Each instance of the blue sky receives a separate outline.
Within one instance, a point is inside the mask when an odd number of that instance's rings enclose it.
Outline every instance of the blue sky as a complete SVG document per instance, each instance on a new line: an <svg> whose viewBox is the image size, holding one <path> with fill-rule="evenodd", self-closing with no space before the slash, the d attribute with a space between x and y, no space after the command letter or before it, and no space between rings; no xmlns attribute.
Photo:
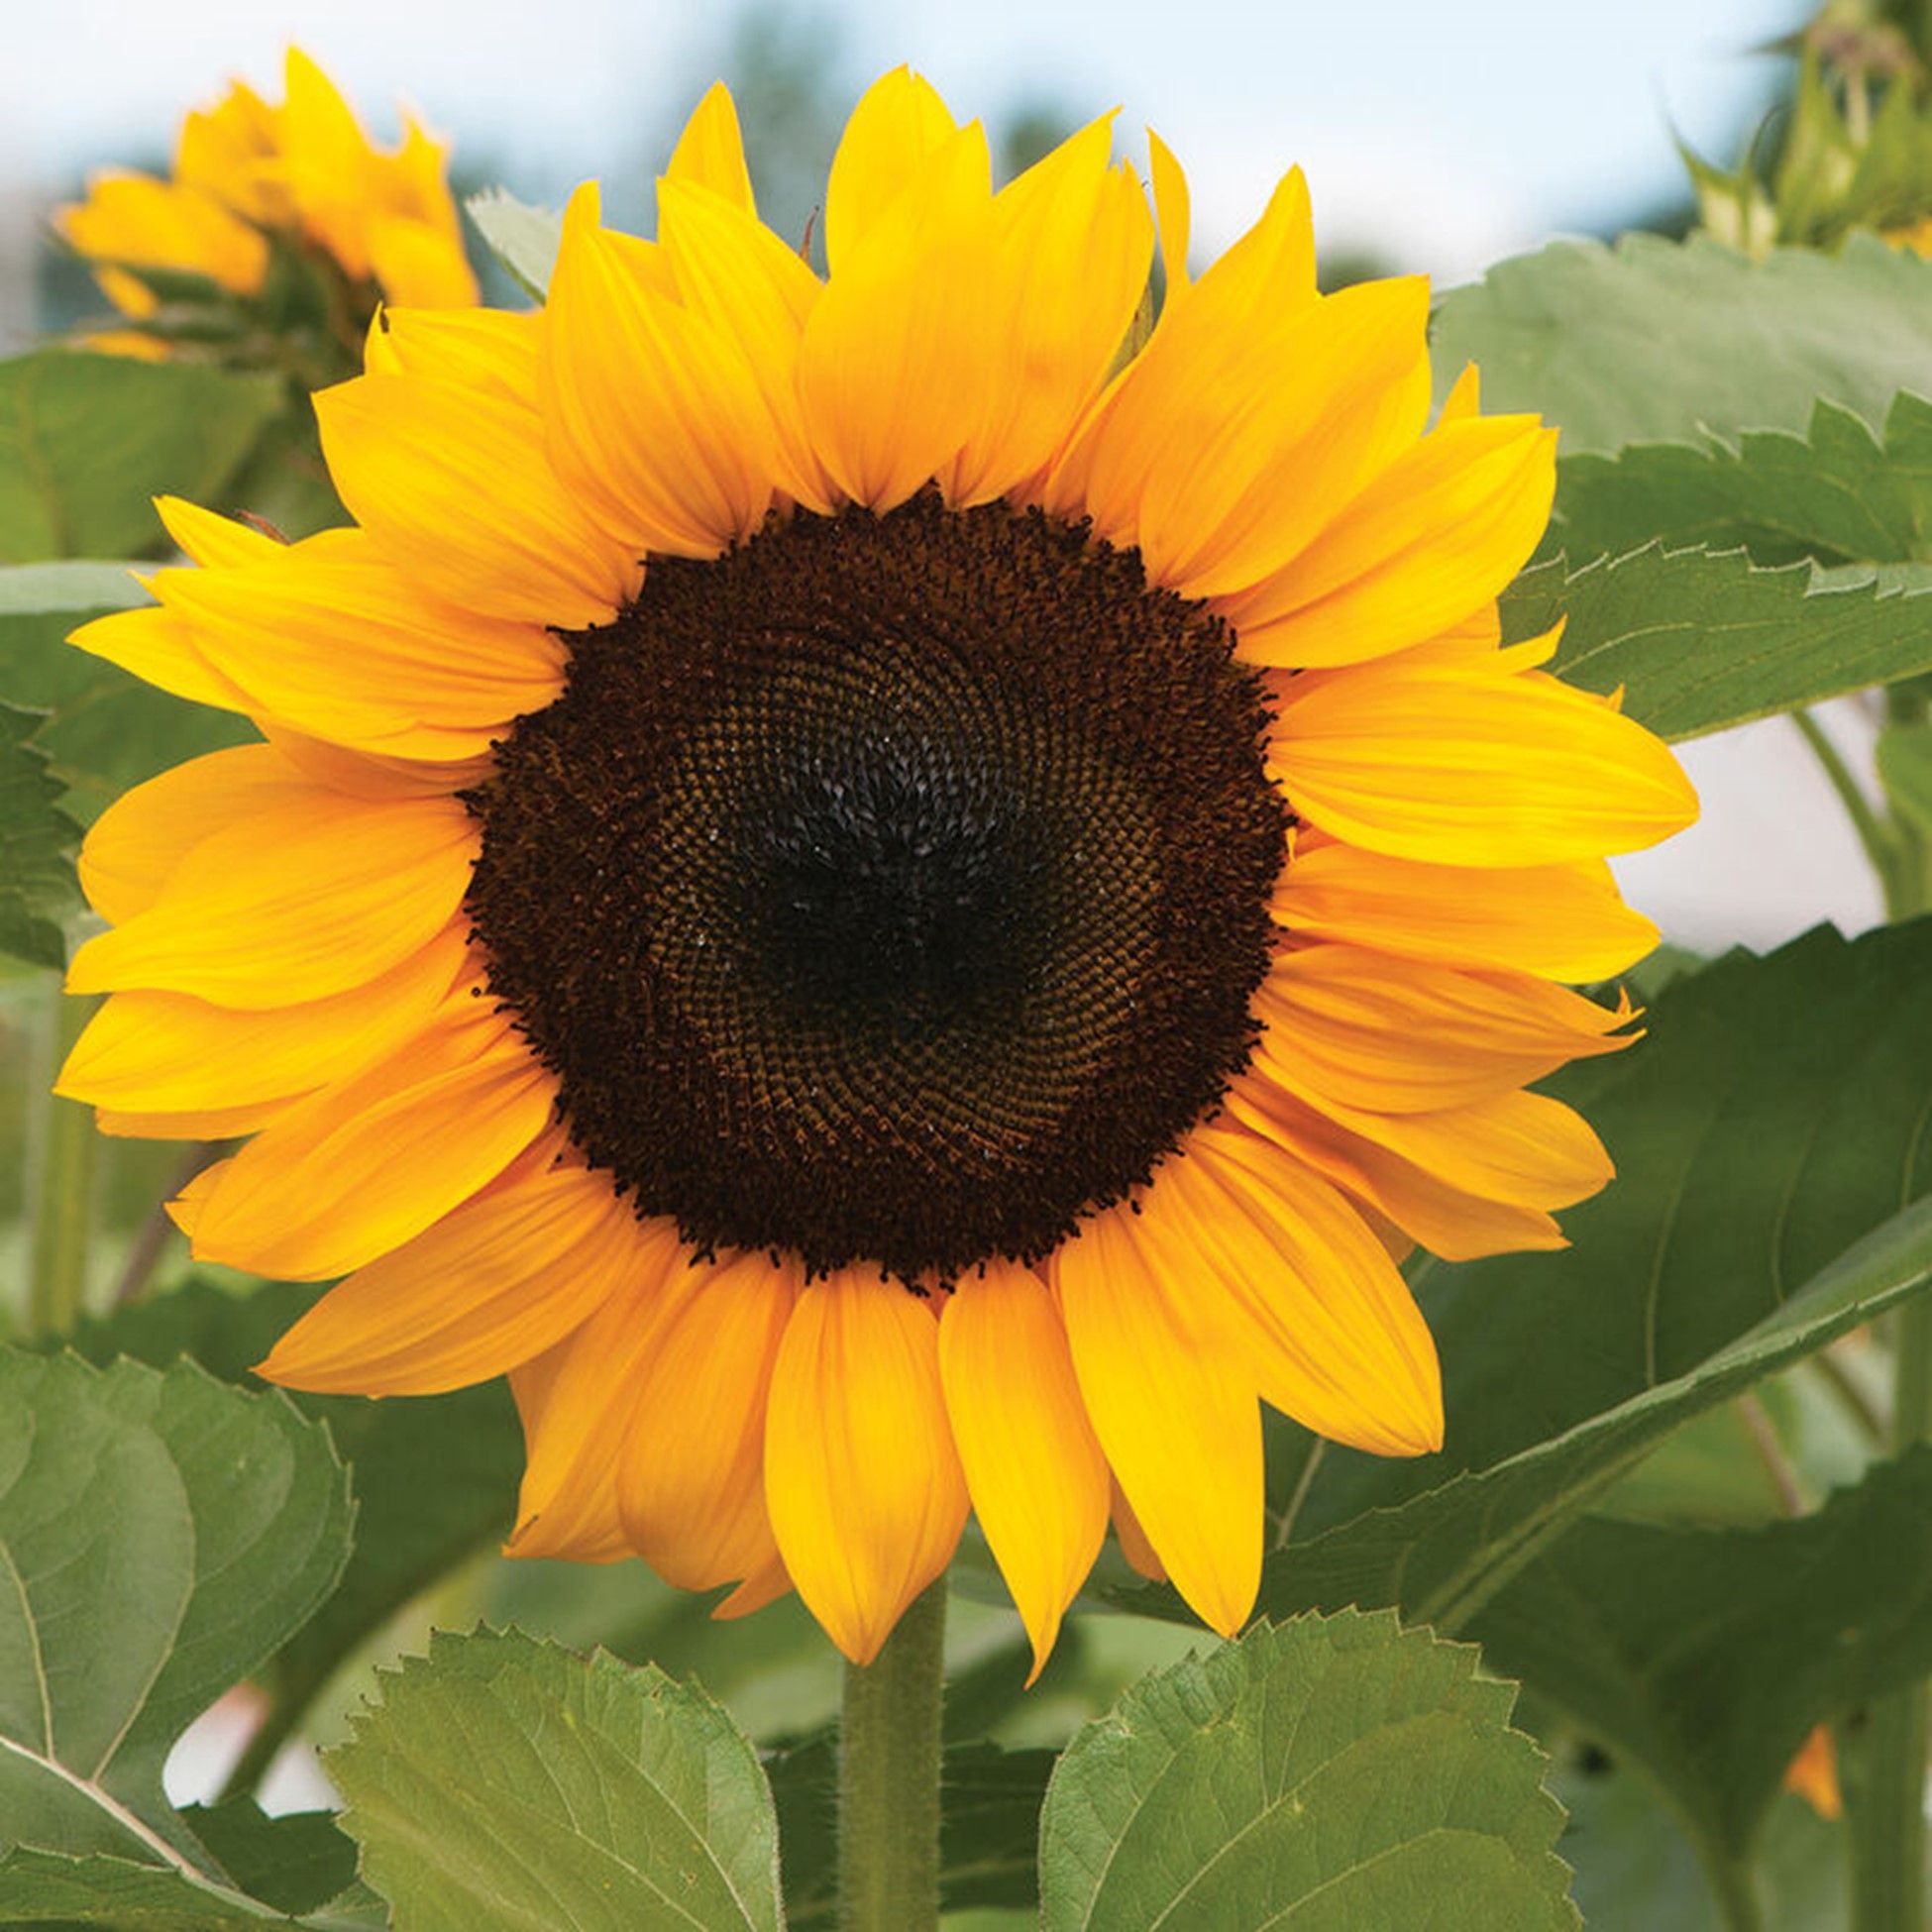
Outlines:
<svg viewBox="0 0 1932 1932"><path fill-rule="evenodd" d="M1211 0L1053 5L1037 0L847 0L814 8L854 84L902 58L928 70L963 114L1045 96L1083 115L1119 103L1128 131L1152 121L1181 154L1195 179L1203 246L1228 239L1291 160L1307 165L1327 242L1378 241L1408 265L1455 278L1552 231L1610 219L1677 185L1670 126L1713 148L1727 148L1765 76L1743 51L1787 27L1799 10L1787 0L1623 0L1609 6L1527 0L1242 5ZM49 181L81 161L161 148L182 106L211 92L230 71L272 82L283 43L297 39L343 79L380 125L403 95L474 154L499 159L525 192L551 194L586 174L647 168L643 130L663 128L714 66L733 9L641 0L173 0L164 8L134 8L122 0L65 0L61 6L16 10L0 108L0 171Z"/></svg>

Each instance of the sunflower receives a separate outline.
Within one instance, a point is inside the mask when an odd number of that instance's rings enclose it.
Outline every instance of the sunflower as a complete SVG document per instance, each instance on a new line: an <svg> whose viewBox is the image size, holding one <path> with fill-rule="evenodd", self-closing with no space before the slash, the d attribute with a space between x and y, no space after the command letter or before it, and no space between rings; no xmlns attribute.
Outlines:
<svg viewBox="0 0 1932 1932"><path fill-rule="evenodd" d="M237 80L214 106L187 114L178 136L171 179L126 170L104 170L90 177L86 199L55 212L54 227L76 252L96 264L96 281L117 310L141 327L94 335L89 346L151 358L168 354L163 305L181 275L199 278L244 305L265 295L278 247L326 272L333 300L368 317L377 293L396 303L442 307L474 303L479 296L445 175L446 150L408 116L399 149L387 154L373 145L339 90L309 57L291 47L285 59L285 99L276 107Z"/></svg>
<svg viewBox="0 0 1932 1932"><path fill-rule="evenodd" d="M200 758L127 795L92 829L82 867L107 930L76 954L71 989L110 995L61 1076L112 1132L251 1138L175 1203L196 1254L276 1278L341 1279L280 1341L262 1372L304 1390L429 1393L508 1373L528 1437L513 1554L646 1561L734 1615L794 1586L847 1657L868 1661L976 1517L1041 1661L1107 1535L1225 1634L1251 1612L1263 1544L1261 1401L1357 1449L1414 1456L1442 1443L1439 1365L1395 1259L1413 1239L1452 1258L1562 1242L1551 1212L1603 1186L1611 1166L1582 1119L1525 1084L1627 1043L1629 1013L1564 988L1616 973L1654 943L1602 862L1685 825L1695 800L1666 749L1609 704L1544 673L1555 638L1501 648L1495 598L1538 542L1552 500L1554 436L1530 416L1482 416L1470 372L1431 424L1426 284L1395 278L1319 296L1301 174L1213 268L1189 279L1187 187L1164 147L1151 150L1167 297L1151 334L1137 327L1156 224L1099 120L996 194L984 135L901 69L858 104L830 171L824 279L757 217L729 95L705 96L661 180L655 243L604 228L594 187L576 193L542 311L389 312L362 376L316 397L325 454L355 524L292 545L176 501L163 514L196 567L159 572L156 606L91 623L75 641L179 694L254 717L266 741Z"/></svg>

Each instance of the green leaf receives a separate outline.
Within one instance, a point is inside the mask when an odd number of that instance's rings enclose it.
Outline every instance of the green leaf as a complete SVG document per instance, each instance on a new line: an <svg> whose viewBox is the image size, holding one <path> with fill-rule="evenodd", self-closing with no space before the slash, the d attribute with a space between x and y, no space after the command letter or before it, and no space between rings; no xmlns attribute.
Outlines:
<svg viewBox="0 0 1932 1932"><path fill-rule="evenodd" d="M1518 577L1501 601L1506 642L1541 635L1562 618L1565 629L1552 669L1583 689L1606 694L1623 687L1627 713L1668 739L1692 737L1932 668L1932 604L1918 588L1888 588L1888 580L1869 567L1822 577L1805 563L1774 569L1756 567L1744 552L1665 551L1655 546L1570 573L1560 560L1534 567Z"/></svg>
<svg viewBox="0 0 1932 1932"><path fill-rule="evenodd" d="M156 554L167 547L150 500L161 492L217 502L263 433L286 406L283 384L273 376L234 374L194 363L155 363L63 350L47 350L0 363L0 562L20 563L50 558Z"/></svg>
<svg viewBox="0 0 1932 1932"><path fill-rule="evenodd" d="M47 772L48 754L30 740L47 715L0 702L0 950L28 963L59 969L66 962L62 920L80 902L71 858L80 830L55 803L64 788Z"/></svg>
<svg viewBox="0 0 1932 1932"><path fill-rule="evenodd" d="M332 1813L316 1811L268 1817L252 1798L239 1797L208 1807L188 1807L181 1816L241 1890L284 1913L302 1913L322 1906L356 1886L356 1846L339 1828Z"/></svg>
<svg viewBox="0 0 1932 1932"><path fill-rule="evenodd" d="M73 1926L99 1927L104 1932L211 1932L211 1928L298 1924L315 1932L378 1932L390 1924L386 1909L360 1884L293 1920L272 1905L182 1873L100 1854L78 1859L29 1850L18 1850L0 1857L0 1925L27 1925L41 1932L61 1932ZM295 1822L269 1819L269 1825Z"/></svg>
<svg viewBox="0 0 1932 1932"><path fill-rule="evenodd" d="M1273 1617L1347 1603L1398 1605L1409 1618L1456 1630L1594 1496L1680 1425L1925 1288L1932 1265L1932 1144L1922 1127L1932 1097L1932 917L1847 940L1823 927L1764 959L1741 952L1670 984L1647 1019L1651 1036L1627 1054L1570 1068L1553 1087L1596 1126L1620 1171L1607 1191L1564 1216L1572 1249L1418 1267L1413 1276L1443 1358L1449 1440L1439 1455L1398 1462L1328 1449L1304 1498L1289 1546L1266 1559L1259 1607ZM1110 1591L1113 1598L1149 1614L1184 1615L1164 1588Z"/></svg>
<svg viewBox="0 0 1932 1932"><path fill-rule="evenodd" d="M1810 1516L1751 1530L1693 1531L1585 1519L1572 1527L1494 1597L1471 1629L1491 1663L1526 1681L1614 1751L1640 1762L1670 1794L1707 1845L1736 1861L1747 1855L1791 1759L1815 1726L1932 1669L1932 1447L1878 1467Z"/></svg>
<svg viewBox="0 0 1932 1932"><path fill-rule="evenodd" d="M193 1875L100 1854L77 1859L29 1850L16 1850L0 1858L0 1925L28 1925L44 1932L68 1926L102 1927L109 1932L209 1932L209 1928L288 1923L285 1915Z"/></svg>
<svg viewBox="0 0 1932 1932"><path fill-rule="evenodd" d="M1572 564L1636 549L1661 538L1665 548L1748 549L1755 562L1774 564L1810 559L1833 564L1923 561L1932 557L1932 402L1905 392L1892 399L1881 442L1856 413L1821 398L1803 436L1781 431L1746 431L1734 446L1721 442L1628 446L1615 456L1579 455L1559 463L1556 508L1545 549L1564 551Z"/></svg>
<svg viewBox="0 0 1932 1932"><path fill-rule="evenodd" d="M279 1648L264 1678L275 1701L275 1730L294 1724L338 1666L406 1604L483 1551L494 1547L509 1526L522 1465L522 1440L507 1387L499 1381L439 1396L382 1400L294 1394L286 1398L306 1415L327 1424L338 1451L350 1465L358 1507L356 1545L337 1587L320 1609ZM186 1354L221 1379L258 1389L265 1386L248 1371L268 1353L275 1339L325 1291L272 1285L239 1297L192 1277L177 1289L125 1308L107 1320L83 1324L69 1344L89 1359L104 1360L123 1353L161 1367Z"/></svg>
<svg viewBox="0 0 1932 1932"><path fill-rule="evenodd" d="M553 211L525 203L498 186L470 195L464 206L486 247L526 293L542 301L553 269L562 234L562 217Z"/></svg>
<svg viewBox="0 0 1932 1932"><path fill-rule="evenodd" d="M1681 243L1634 233L1612 247L1565 241L1498 265L1480 282L1449 293L1436 313L1436 366L1445 384L1471 359L1480 364L1486 409L1538 411L1562 429L1564 454L1615 451L1630 443L1686 442L1753 429L1804 430L1818 397L1830 398L1877 426L1898 390L1932 391L1932 263L1859 235L1837 256L1783 249L1756 262L1704 237Z"/></svg>
<svg viewBox="0 0 1932 1932"><path fill-rule="evenodd" d="M1540 1783L1544 1762L1534 1742L1509 1727L1515 1687L1476 1675L1477 1652L1399 1627L1393 1616L1347 1612L1252 1631L1238 1642L1140 1680L1114 1712L1078 1733L1053 1775L1042 1814L1040 1874L1044 1930L1293 1926L1300 1932L1426 1924L1435 1932L1515 1932L1579 1926L1565 1868L1552 1851L1563 1814Z"/></svg>
<svg viewBox="0 0 1932 1932"><path fill-rule="evenodd" d="M1010 1751L985 1742L948 1745L943 1758L940 1874L942 1910L951 1912L982 1908L1026 1908L1038 1897L1036 1859L1041 1804L1055 1759L1047 1750ZM777 1808L788 1927L794 1932L832 1927L837 1920L836 1746L834 1733L826 1732L773 1755L766 1767Z"/></svg>
<svg viewBox="0 0 1932 1932"><path fill-rule="evenodd" d="M127 1359L100 1371L71 1356L49 1357L0 1352L0 1577L10 1585L0 1596L0 1841L78 1856L97 1853L197 1873L206 1852L161 1792L161 1767L179 1733L224 1690L260 1665L328 1593L347 1556L351 1510L346 1475L325 1435L277 1395L246 1396L184 1362L163 1374Z"/></svg>
<svg viewBox="0 0 1932 1932"><path fill-rule="evenodd" d="M349 1802L342 1824L363 1846L363 1873L413 1932L473 1932L478 1925L530 1925L557 1932L648 1932L648 1928L777 1928L781 1923L777 1829L770 1792L753 1749L722 1709L696 1685L680 1685L654 1667L629 1668L602 1652L586 1659L514 1633L433 1637L429 1655L384 1677L382 1703L358 1715L350 1742L328 1755L328 1768Z"/></svg>
<svg viewBox="0 0 1932 1932"><path fill-rule="evenodd" d="M0 686L12 700L51 712L36 739L53 759L52 773L69 789L64 803L86 820L128 788L184 759L256 737L245 718L186 702L144 684L116 666L67 644L68 634L93 617L149 601L124 563L63 562L0 568Z"/></svg>

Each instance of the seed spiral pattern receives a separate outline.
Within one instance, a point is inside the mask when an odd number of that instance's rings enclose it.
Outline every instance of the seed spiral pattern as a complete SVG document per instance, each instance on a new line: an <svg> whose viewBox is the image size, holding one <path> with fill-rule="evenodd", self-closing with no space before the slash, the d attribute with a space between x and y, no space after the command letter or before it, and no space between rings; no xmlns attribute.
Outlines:
<svg viewBox="0 0 1932 1932"><path fill-rule="evenodd" d="M1136 556L1004 503L951 513L929 492L889 514L796 515L714 562L654 561L639 598L611 624L572 634L568 688L500 745L495 775L466 799L483 832L468 906L496 993L558 1078L568 1131L645 1215L669 1215L698 1247L789 1250L816 1272L867 1261L916 1287L947 1281L992 1255L1040 1259L1087 1214L1121 1199L1215 1102L1252 1044L1249 1004L1270 956L1267 898L1283 853L1287 811L1261 769L1265 709L1257 680L1231 660L1232 634L1197 605L1147 586Z"/></svg>

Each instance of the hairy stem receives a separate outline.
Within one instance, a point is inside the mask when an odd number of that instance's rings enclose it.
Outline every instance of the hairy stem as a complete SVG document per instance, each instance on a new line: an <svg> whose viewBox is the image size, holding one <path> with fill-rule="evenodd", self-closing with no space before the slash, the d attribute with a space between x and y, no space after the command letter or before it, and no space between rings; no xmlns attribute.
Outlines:
<svg viewBox="0 0 1932 1932"><path fill-rule="evenodd" d="M1928 1689L1923 1680L1876 1702L1864 1742L1865 1775L1855 1821L1855 1921L1863 1932L1927 1932L1925 1788L1928 1752ZM1891 1444L1897 1453L1932 1439L1932 1306L1922 1297L1897 1311L1894 1341L1896 1352Z"/></svg>
<svg viewBox="0 0 1932 1932"><path fill-rule="evenodd" d="M909 1608L871 1666L846 1665L837 1787L841 1925L843 1932L935 1932L939 1911L939 1834L945 1582L942 1576Z"/></svg>
<svg viewBox="0 0 1932 1932"><path fill-rule="evenodd" d="M71 1330L84 1311L98 1142L89 1107L48 1093L39 1115L26 1325L29 1335L62 1334ZM49 1087L98 1003L64 996L54 985L47 1024L49 1050L43 1090Z"/></svg>

